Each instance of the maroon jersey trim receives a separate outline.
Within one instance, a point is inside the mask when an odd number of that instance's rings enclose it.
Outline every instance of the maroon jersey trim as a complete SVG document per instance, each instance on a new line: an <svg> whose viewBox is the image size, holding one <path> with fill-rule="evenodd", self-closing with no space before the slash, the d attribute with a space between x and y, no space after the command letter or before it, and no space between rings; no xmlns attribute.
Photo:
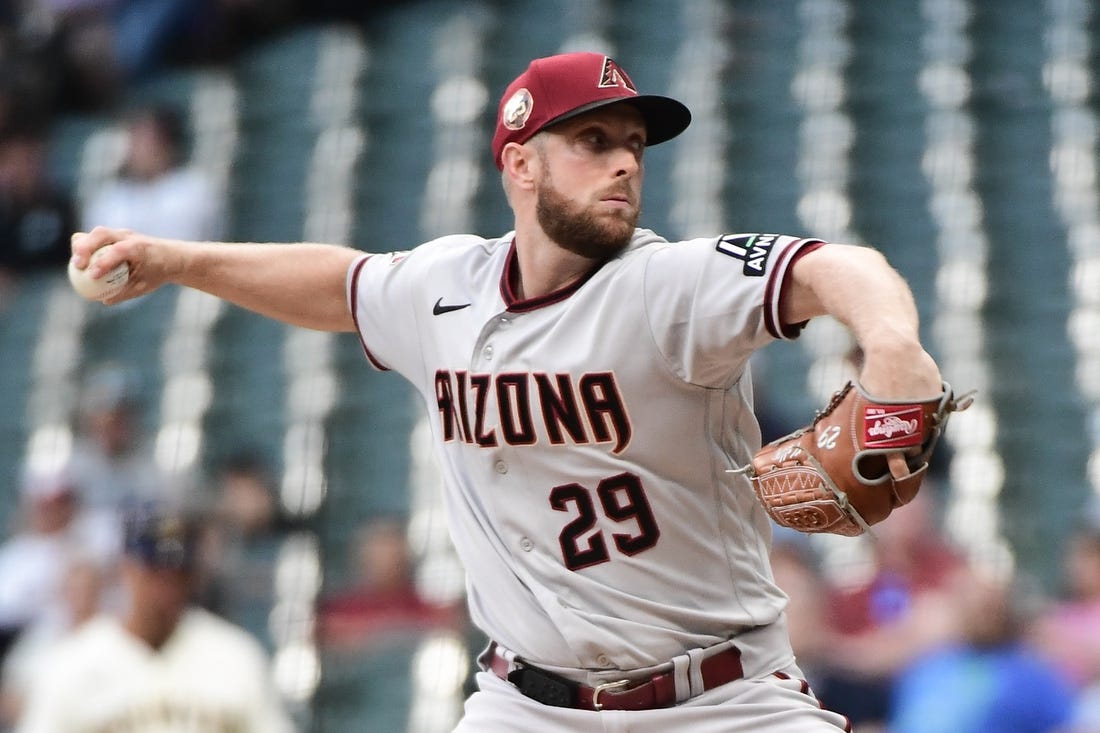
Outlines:
<svg viewBox="0 0 1100 733"><path fill-rule="evenodd" d="M518 260L515 239L513 239L506 257L500 283L500 292L508 312L527 312L565 300L578 290L605 264L606 260L597 264L588 272L580 278L557 290L538 297L524 300L519 297L517 293L519 278Z"/></svg>
<svg viewBox="0 0 1100 733"><path fill-rule="evenodd" d="M373 367L381 371L389 371L390 369L375 358L364 340L359 324L357 304L358 300L357 296L361 271L363 267L372 255L367 255L360 258L353 267L350 292L350 308L359 341L365 355Z"/></svg>
<svg viewBox="0 0 1100 733"><path fill-rule="evenodd" d="M809 321L791 324L782 324L779 315L788 292L789 277L794 265L801 257L825 245L825 241L813 239L803 239L784 250L779 263L774 269L765 289L764 317L766 330L776 339L788 340L796 338ZM778 297L775 296L778 288Z"/></svg>

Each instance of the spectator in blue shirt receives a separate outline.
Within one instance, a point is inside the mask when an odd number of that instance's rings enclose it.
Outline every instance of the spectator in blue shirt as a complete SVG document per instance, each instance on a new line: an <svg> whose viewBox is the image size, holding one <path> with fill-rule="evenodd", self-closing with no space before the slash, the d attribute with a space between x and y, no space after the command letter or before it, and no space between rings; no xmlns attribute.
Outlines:
<svg viewBox="0 0 1100 733"><path fill-rule="evenodd" d="M971 571L961 571L957 577L954 598L958 605L956 617L961 625L961 641L935 649L914 661L897 679L892 713L887 730L891 733L1052 733L1066 729L1074 706L1074 688L1057 669L1021 640L1025 620L1024 595L1016 583L994 580Z"/></svg>

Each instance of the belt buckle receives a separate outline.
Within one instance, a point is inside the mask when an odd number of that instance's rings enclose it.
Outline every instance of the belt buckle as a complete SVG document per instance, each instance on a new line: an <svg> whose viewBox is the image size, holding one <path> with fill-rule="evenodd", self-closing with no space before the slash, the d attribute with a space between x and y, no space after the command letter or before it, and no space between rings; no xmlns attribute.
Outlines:
<svg viewBox="0 0 1100 733"><path fill-rule="evenodd" d="M605 691L625 688L631 684L630 680L625 679L617 681L602 683L594 687L592 695L592 704L595 711L601 711L603 706L599 701L600 694Z"/></svg>

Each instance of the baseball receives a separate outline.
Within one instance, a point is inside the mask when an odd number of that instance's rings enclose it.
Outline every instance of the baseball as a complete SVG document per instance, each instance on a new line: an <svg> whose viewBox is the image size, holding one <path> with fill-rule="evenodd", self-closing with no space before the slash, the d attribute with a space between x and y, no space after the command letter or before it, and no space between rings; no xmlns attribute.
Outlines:
<svg viewBox="0 0 1100 733"><path fill-rule="evenodd" d="M108 249L110 244L97 250L92 254L88 264L85 269L77 269L70 260L68 267L68 276L74 290L83 297L92 300L101 300L111 297L121 290L128 281L130 272L129 265L124 261L101 277L94 279L88 275L87 269Z"/></svg>

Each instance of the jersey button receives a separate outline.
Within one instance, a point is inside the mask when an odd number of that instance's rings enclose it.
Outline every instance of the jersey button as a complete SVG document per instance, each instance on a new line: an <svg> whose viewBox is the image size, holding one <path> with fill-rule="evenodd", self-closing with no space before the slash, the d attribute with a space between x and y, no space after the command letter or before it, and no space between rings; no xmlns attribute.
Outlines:
<svg viewBox="0 0 1100 733"><path fill-rule="evenodd" d="M506 474L508 471L508 466L504 461L500 460L494 464L494 468L498 474Z"/></svg>
<svg viewBox="0 0 1100 733"><path fill-rule="evenodd" d="M534 549L534 545L533 541L525 537L520 540L520 548L525 552L529 552Z"/></svg>
<svg viewBox="0 0 1100 733"><path fill-rule="evenodd" d="M484 347L482 354L485 360L491 360L493 355L493 348L490 344Z"/></svg>
<svg viewBox="0 0 1100 733"><path fill-rule="evenodd" d="M610 667L611 661L609 657L605 654L600 654L595 660L600 667Z"/></svg>

